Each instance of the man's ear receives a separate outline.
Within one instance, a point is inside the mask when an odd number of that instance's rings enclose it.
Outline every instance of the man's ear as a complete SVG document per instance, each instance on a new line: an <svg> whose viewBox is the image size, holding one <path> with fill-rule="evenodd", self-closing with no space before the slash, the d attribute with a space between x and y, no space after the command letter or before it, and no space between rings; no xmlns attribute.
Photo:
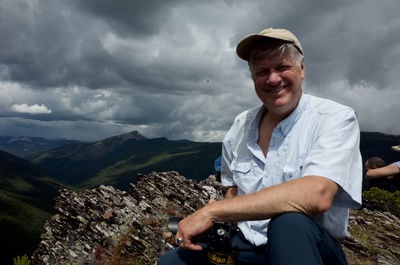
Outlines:
<svg viewBox="0 0 400 265"><path fill-rule="evenodd" d="M301 79L304 79L306 75L306 68L304 62L304 60L301 64Z"/></svg>

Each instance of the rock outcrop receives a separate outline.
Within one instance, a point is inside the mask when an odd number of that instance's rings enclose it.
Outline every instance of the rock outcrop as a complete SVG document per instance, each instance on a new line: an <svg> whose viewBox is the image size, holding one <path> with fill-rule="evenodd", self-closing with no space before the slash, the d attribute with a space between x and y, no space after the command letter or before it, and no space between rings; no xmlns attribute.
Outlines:
<svg viewBox="0 0 400 265"><path fill-rule="evenodd" d="M148 175L140 175L136 185L131 184L128 192L118 190L110 186L101 186L96 189L87 190L80 192L65 189L61 189L55 206L58 213L47 221L45 227L45 232L42 236L42 240L32 257L32 264L154 264L158 257L172 247L174 238L167 226L169 217L182 217L187 215L206 204L210 199L222 199L225 190L212 176L201 182L187 179L176 172L164 172L158 173L154 172ZM400 219L387 212L382 212L365 209L351 211L349 227L351 237L340 240L350 264L399 264L400 256Z"/></svg>

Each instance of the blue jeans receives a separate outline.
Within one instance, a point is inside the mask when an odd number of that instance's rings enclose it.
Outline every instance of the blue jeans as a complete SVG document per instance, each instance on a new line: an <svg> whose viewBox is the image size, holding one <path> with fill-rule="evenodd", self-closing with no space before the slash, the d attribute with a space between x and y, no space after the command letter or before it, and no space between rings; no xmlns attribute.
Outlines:
<svg viewBox="0 0 400 265"><path fill-rule="evenodd" d="M309 216L299 213L286 213L272 218L268 228L268 244L256 247L248 242L239 231L232 237L232 245L239 248L239 255L234 265L321 265L343 265L347 264L345 255L338 241L332 237L321 227L314 222ZM159 260L157 265L209 265L206 255L206 250L198 251L192 251L179 248L174 248L163 255Z"/></svg>

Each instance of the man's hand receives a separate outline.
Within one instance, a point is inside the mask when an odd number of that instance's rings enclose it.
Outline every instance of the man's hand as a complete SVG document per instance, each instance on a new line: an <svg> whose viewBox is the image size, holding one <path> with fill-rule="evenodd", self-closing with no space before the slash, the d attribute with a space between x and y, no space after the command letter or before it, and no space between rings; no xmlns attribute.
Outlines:
<svg viewBox="0 0 400 265"><path fill-rule="evenodd" d="M186 249L193 250L198 250L196 251L202 250L202 246L196 241L199 235L200 235L212 228L214 221L208 213L208 209L211 204L215 202L215 200L210 200L208 205L195 212L179 222L178 226L178 230L175 238L181 238L182 242L179 246Z"/></svg>

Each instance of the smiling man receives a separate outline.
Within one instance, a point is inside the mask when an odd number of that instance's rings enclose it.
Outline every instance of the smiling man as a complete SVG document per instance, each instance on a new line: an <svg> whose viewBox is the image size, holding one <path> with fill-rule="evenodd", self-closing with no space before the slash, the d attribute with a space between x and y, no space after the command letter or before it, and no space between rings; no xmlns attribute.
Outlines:
<svg viewBox="0 0 400 265"><path fill-rule="evenodd" d="M359 147L360 133L355 111L351 108L332 101L305 94L302 90L302 82L306 74L304 59L304 52L297 38L289 30L268 28L256 34L247 35L238 43L237 55L248 63L255 90L262 104L238 115L223 142L221 180L227 188L226 199L219 201L214 201L182 220L179 224L176 236L179 247L172 250L162 256L158 264L209 264L204 246L195 241L198 236L213 227L214 223L222 221L237 223L237 228L231 239L231 245L237 249L235 264L308 264L347 264L346 259L337 238L347 236L348 209L361 207L362 163Z"/></svg>

